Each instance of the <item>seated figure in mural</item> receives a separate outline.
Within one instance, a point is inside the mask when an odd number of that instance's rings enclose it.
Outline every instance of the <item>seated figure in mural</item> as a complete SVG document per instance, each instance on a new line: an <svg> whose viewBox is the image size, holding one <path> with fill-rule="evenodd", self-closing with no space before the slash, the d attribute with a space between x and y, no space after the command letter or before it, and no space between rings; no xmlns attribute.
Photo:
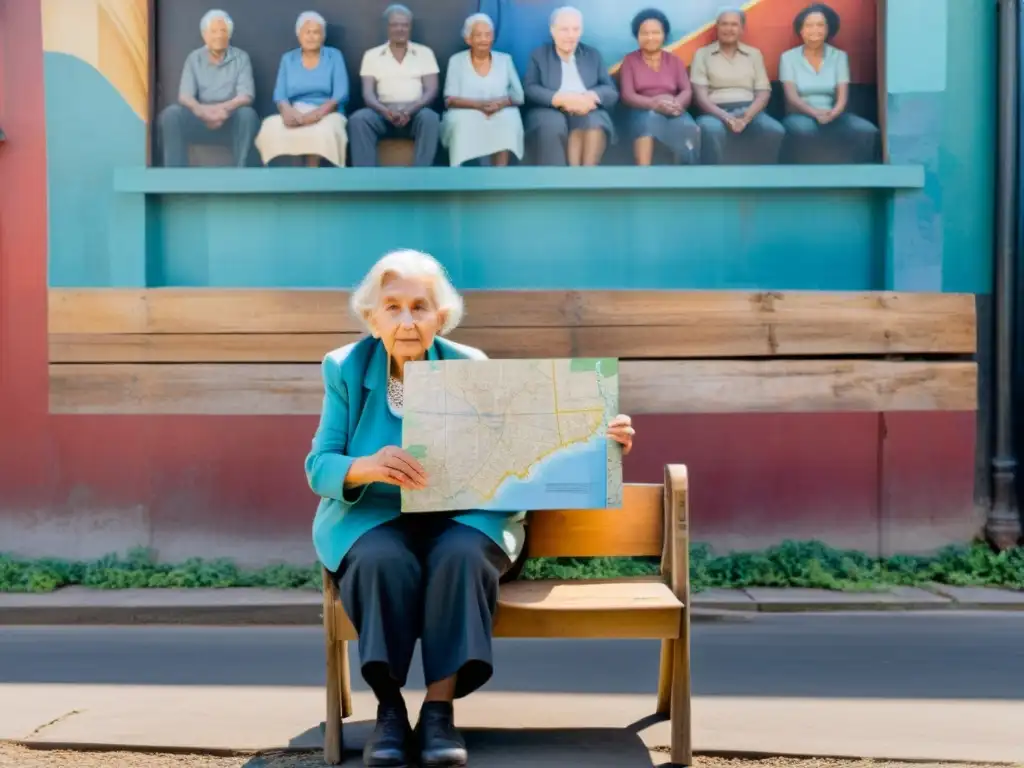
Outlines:
<svg viewBox="0 0 1024 768"><path fill-rule="evenodd" d="M222 10L210 10L200 20L200 29L204 44L186 57L181 77L177 103L167 106L158 117L159 135L163 151L163 165L169 167L184 167L189 165L188 149L189 145L230 144L235 166L246 167L259 123L258 115L251 105L256 94L250 58L246 52L229 44L235 26L230 16Z"/></svg>
<svg viewBox="0 0 1024 768"><path fill-rule="evenodd" d="M794 163L837 162L869 163L875 161L879 131L870 121L846 111L849 95L850 71L847 53L828 44L840 29L840 16L835 10L822 3L816 3L801 11L795 18L794 27L803 44L782 54L779 67L780 79L784 86L788 113L784 120L787 133L783 154L785 161Z"/></svg>
<svg viewBox="0 0 1024 768"><path fill-rule="evenodd" d="M619 99L618 91L598 50L580 42L583 26L583 16L575 7L565 6L555 10L550 17L551 43L544 44L532 53L524 81L525 98L531 107L526 116L526 133L532 142L538 165L594 166L599 163L609 141L615 141L615 131L609 111Z"/></svg>
<svg viewBox="0 0 1024 768"><path fill-rule="evenodd" d="M651 166L656 141L669 149L677 163L695 164L700 161L700 132L695 120L686 112L692 100L692 88L683 60L662 48L670 32L670 21L660 10L648 9L639 12L632 21L632 29L639 45L639 49L624 57L620 68L619 79L622 104L629 108L629 123L636 165Z"/></svg>
<svg viewBox="0 0 1024 768"><path fill-rule="evenodd" d="M740 151L747 162L762 164L778 163L785 132L783 126L764 112L771 97L771 86L762 55L759 50L743 43L741 38L747 21L744 10L736 8L719 11L716 21L717 41L699 49L694 56L690 76L695 92L695 101L702 113L696 120L701 131L702 163L719 164L736 161L736 150Z"/></svg>
<svg viewBox="0 0 1024 768"><path fill-rule="evenodd" d="M494 24L488 15L480 13L468 17L463 28L463 36L469 48L453 55L448 62L444 91L447 109L442 120L440 141L448 149L451 167L476 159L482 159L485 163L497 166L507 166L512 153L519 159L523 157L524 130L519 107L524 101L523 88L510 55L492 50L494 39Z"/></svg>
<svg viewBox="0 0 1024 768"><path fill-rule="evenodd" d="M453 702L481 688L493 675L492 631L501 577L510 575L524 548L524 512L471 511L446 514L401 514L401 490L420 490L433 482L417 459L401 448L404 364L419 359L486 359L483 352L441 338L459 324L464 304L436 259L417 251L396 251L378 260L351 296L352 311L369 332L365 339L326 354L322 367L325 396L320 421L304 466L310 488L321 498L313 525L313 541L319 560L335 580L342 605L357 631L360 671L378 701L376 725L363 750L366 766L465 766L467 761L465 742L454 725ZM413 732L402 693L419 639L426 694ZM619 415L609 423L608 437L622 444L624 454L630 451L635 433L628 416Z"/></svg>
<svg viewBox="0 0 1024 768"><path fill-rule="evenodd" d="M325 45L327 21L317 12L304 12L298 16L295 28L299 46L282 55L272 96L279 113L265 119L255 142L264 165L278 157L304 157L308 166L318 167L322 158L336 166L344 166L347 142L345 117L343 111L349 97L349 81L344 57L339 49Z"/></svg>
<svg viewBox="0 0 1024 768"><path fill-rule="evenodd" d="M349 126L353 166L377 166L377 145L380 137L412 137L415 143L414 165L418 167L430 166L434 163L439 139L440 117L430 106L439 93L439 68L433 51L429 47L410 41L413 19L412 12L404 6L395 4L388 7L384 13L387 28L388 42L365 52L361 65L362 93L366 106L353 114Z"/></svg>

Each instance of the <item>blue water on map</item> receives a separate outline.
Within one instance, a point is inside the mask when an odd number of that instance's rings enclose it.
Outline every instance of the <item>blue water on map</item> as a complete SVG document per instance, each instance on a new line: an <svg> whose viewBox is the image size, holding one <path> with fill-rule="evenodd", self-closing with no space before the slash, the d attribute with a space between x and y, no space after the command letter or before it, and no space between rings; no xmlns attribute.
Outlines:
<svg viewBox="0 0 1024 768"><path fill-rule="evenodd" d="M539 510L544 509L604 508L607 504L607 462L608 440L603 435L560 451L540 462L525 480L513 478L504 482L491 502L483 508L495 511Z"/></svg>

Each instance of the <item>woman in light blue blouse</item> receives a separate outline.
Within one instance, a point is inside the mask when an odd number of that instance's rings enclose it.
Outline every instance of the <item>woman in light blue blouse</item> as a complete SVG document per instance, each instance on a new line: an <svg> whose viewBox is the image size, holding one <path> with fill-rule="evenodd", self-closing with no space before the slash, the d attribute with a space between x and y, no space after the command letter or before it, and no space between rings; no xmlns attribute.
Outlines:
<svg viewBox="0 0 1024 768"><path fill-rule="evenodd" d="M879 130L867 120L847 111L850 80L849 62L847 53L828 44L839 31L840 17L836 11L823 3L814 3L800 12L794 22L794 28L804 44L783 53L780 62L779 75L784 87L788 114L784 121L787 135L783 153L784 163L870 163L876 160Z"/></svg>
<svg viewBox="0 0 1024 768"><path fill-rule="evenodd" d="M479 13L467 18L463 28L463 36L469 48L451 56L448 64L444 92L447 108L441 125L441 143L449 150L450 166L458 166L470 160L481 159L484 164L507 166L512 153L520 160L523 154L524 132L519 106L524 100L523 88L512 59L508 54L493 51L494 24L486 14Z"/></svg>
<svg viewBox="0 0 1024 768"><path fill-rule="evenodd" d="M344 166L347 144L346 121L342 113L349 96L349 82L344 57L339 49L324 45L327 24L320 14L306 11L298 17L295 31L301 46L284 54L280 62L273 98L279 112L264 121L255 143L265 165L279 156L305 157L307 166L318 167L322 158L337 166Z"/></svg>

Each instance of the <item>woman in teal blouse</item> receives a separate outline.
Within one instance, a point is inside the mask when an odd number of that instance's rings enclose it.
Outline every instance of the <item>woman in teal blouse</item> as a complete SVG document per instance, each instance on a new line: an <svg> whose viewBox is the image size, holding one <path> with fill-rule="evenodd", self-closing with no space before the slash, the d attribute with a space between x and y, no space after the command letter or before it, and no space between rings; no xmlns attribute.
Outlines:
<svg viewBox="0 0 1024 768"><path fill-rule="evenodd" d="M321 499L313 525L313 540L319 559L334 576L344 608L357 630L362 674L378 700L377 724L363 752L367 766L404 766L411 762L408 751L413 735L402 695L416 640L420 639L427 690L415 738L421 766L462 766L467 762L464 742L454 727L452 701L481 687L492 675L491 634L500 578L522 553L525 514L477 511L455 514L400 514L400 491L422 489L431 482L419 461L401 449L404 363L415 360L485 359L483 352L437 337L459 325L463 303L436 260L416 251L396 251L379 260L352 296L352 310L366 324L371 336L326 355L322 368L325 392L321 420L304 466L310 487ZM634 433L627 415L611 421L607 435L630 450Z"/></svg>
<svg viewBox="0 0 1024 768"><path fill-rule="evenodd" d="M780 59L779 76L784 86L788 116L783 120L787 135L783 151L783 161L793 163L868 163L876 161L879 130L866 119L847 111L850 80L849 62L847 53L829 44L840 29L840 18L837 12L823 3L814 3L800 12L794 22L794 29L802 41L802 45L785 52Z"/></svg>

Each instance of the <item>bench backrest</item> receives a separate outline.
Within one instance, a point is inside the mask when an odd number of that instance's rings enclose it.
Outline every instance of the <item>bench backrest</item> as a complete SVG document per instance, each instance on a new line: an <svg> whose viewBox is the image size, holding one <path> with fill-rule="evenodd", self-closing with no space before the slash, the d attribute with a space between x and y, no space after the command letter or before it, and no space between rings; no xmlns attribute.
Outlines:
<svg viewBox="0 0 1024 768"><path fill-rule="evenodd" d="M529 524L529 557L603 557L658 556L662 554L664 538L663 486L659 484L627 484L623 490L623 507L619 509L536 511L531 513Z"/></svg>

